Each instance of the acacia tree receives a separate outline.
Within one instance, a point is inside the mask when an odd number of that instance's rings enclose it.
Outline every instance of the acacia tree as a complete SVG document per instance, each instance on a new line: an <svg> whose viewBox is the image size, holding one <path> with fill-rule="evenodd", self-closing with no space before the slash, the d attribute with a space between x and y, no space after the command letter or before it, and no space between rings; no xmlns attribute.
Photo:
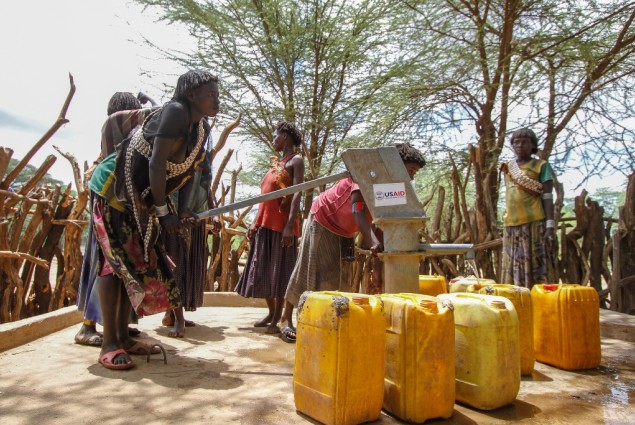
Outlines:
<svg viewBox="0 0 635 425"><path fill-rule="evenodd" d="M472 242L483 243L498 237L496 206L498 202L498 167L508 132L521 125L533 127L545 142L540 153L545 160L553 154L561 168L576 154L597 165L604 157L589 155L593 146L605 146L608 139L616 150L626 150L633 135L623 118L633 111L632 96L614 93L617 87L631 94L633 85L635 34L633 23L635 3L582 1L508 0L440 0L432 1L398 0L404 7L404 36L413 53L406 79L386 88L393 98L409 100L395 115L405 119L392 122L406 122L423 129L429 138L448 142L448 134L454 135L471 125L474 143L467 146L474 175L476 225L471 236ZM488 275L495 275L490 261L481 261ZM590 128L588 122L608 124ZM632 162L622 168L632 168Z"/></svg>
<svg viewBox="0 0 635 425"><path fill-rule="evenodd" d="M367 106L376 99L378 89L393 77L394 64L386 60L386 52L391 50L390 21L384 18L392 6L383 0L365 0L353 3L342 0L231 0L209 1L179 0L137 0L144 5L160 8L163 22L184 24L199 42L195 52L163 52L188 67L210 68L221 75L221 90L224 111L233 114L241 113L243 117L239 130L246 140L259 142L259 147L271 148L271 130L278 119L293 120L305 133L305 152L308 162L307 170L311 179L331 172L339 163L339 152L354 141L366 140L362 136L367 125ZM305 203L306 212L311 200L310 193Z"/></svg>

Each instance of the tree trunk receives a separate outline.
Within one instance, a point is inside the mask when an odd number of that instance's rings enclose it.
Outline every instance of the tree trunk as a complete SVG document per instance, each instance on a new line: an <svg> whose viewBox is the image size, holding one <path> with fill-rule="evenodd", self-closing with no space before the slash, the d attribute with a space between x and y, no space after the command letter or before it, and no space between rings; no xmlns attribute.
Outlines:
<svg viewBox="0 0 635 425"><path fill-rule="evenodd" d="M618 240L620 256L618 265L619 269L619 281L612 283L616 286L611 293L616 295L616 299L611 299L611 303L615 310L621 312L629 314L635 314L635 254L635 215L635 172L628 177L628 182L624 207L620 208L619 238Z"/></svg>
<svg viewBox="0 0 635 425"><path fill-rule="evenodd" d="M590 260L590 286L594 287L599 293L602 289L602 276L604 249L605 242L604 237L604 226L603 219L604 209L595 201L588 200L587 203L590 217L588 233L585 236L585 242L588 238L590 242L589 250ZM606 309L606 304L602 306Z"/></svg>

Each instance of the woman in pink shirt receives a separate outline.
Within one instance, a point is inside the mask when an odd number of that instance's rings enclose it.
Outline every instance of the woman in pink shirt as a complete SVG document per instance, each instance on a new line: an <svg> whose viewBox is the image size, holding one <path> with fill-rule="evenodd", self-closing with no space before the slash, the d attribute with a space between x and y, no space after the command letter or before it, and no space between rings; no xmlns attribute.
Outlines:
<svg viewBox="0 0 635 425"><path fill-rule="evenodd" d="M364 242L374 255L383 250L381 238L371 224L372 220L358 186L350 177L340 181L329 189L319 195L312 205L311 213L305 224L298 259L292 273L285 296L285 310L281 320L283 339L288 342L295 341L295 329L292 322L292 307L297 307L301 296L306 291L339 290L341 282L348 282L347 269L341 267L341 261L345 254L345 247L352 246L353 238L360 232L363 236ZM411 179L425 163L423 154L408 143L395 145L397 148Z"/></svg>

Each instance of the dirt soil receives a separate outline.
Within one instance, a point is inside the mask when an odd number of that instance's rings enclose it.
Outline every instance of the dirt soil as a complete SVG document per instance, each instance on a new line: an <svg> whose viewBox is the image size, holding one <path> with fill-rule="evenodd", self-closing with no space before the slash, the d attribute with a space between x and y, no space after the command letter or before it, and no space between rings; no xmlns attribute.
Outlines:
<svg viewBox="0 0 635 425"><path fill-rule="evenodd" d="M25 345L0 353L0 421L1 425L90 423L125 424L300 424L316 422L295 410L293 395L294 346L275 336L264 334L263 328L253 328L252 324L266 315L263 308L204 307L193 313L186 313L187 318L196 321L197 326L186 330L186 339L167 338L168 328L161 326L161 314L141 319L142 341L163 343L168 352L168 364L164 365L160 355L155 355L148 364L144 356L134 356L137 366L129 371L109 371L97 363L99 349L73 344L78 324ZM487 413L457 404L450 420L430 420L425 424L504 424L517 422L527 424L603 424L618 425L635 423L635 343L612 339L602 339L603 360L599 368L585 371L569 372L538 363L532 377L523 378L519 395L513 404ZM403 423L385 412L377 424Z"/></svg>

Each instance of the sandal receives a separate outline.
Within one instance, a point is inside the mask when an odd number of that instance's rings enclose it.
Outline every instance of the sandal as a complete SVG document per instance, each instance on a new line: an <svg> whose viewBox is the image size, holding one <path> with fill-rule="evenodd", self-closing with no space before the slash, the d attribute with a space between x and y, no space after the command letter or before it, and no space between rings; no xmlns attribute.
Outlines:
<svg viewBox="0 0 635 425"><path fill-rule="evenodd" d="M281 338L286 342L291 343L295 343L296 341L296 329L292 327L288 326L281 330Z"/></svg>
<svg viewBox="0 0 635 425"><path fill-rule="evenodd" d="M98 362L104 367L108 369L115 370L125 370L133 368L135 365L131 359L129 363L119 364L114 364L113 361L117 356L122 355L128 355L124 349L120 349L113 351L109 352L102 355L98 358Z"/></svg>

